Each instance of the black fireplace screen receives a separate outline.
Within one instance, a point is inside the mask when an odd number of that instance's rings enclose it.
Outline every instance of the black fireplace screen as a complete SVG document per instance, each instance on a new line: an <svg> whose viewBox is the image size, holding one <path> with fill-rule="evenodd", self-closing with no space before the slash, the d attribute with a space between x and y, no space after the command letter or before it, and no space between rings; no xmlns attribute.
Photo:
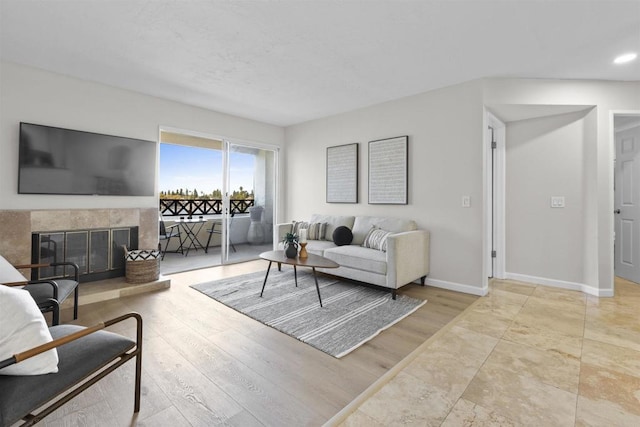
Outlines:
<svg viewBox="0 0 640 427"><path fill-rule="evenodd" d="M138 248L138 227L44 232L32 233L32 262L37 264L44 263L53 263L67 261L74 262L79 266L80 280L84 282L124 276L124 245L130 250ZM57 267L46 267L33 270L32 279L41 279L57 277L71 273L64 269L69 267L59 266Z"/></svg>

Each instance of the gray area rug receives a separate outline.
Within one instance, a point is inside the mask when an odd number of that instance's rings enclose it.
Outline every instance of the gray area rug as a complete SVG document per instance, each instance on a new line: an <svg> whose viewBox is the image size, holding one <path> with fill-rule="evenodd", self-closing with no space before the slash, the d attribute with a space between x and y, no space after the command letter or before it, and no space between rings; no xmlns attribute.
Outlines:
<svg viewBox="0 0 640 427"><path fill-rule="evenodd" d="M225 279L193 285L191 287L216 300L246 315L293 337L337 358L344 356L413 312L426 303L426 300L420 300L399 294L394 302L391 297L391 293L351 283L332 277L319 274L318 281L324 307L320 307L312 273L306 269L298 269L298 289L295 285L293 269L284 267L280 273L275 266L271 270L262 298L259 296L265 275L264 271Z"/></svg>

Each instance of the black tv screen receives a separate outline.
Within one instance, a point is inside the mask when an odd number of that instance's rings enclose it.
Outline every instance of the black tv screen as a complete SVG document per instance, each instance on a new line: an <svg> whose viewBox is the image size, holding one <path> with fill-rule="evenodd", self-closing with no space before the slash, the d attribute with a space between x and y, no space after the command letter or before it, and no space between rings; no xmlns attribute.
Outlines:
<svg viewBox="0 0 640 427"><path fill-rule="evenodd" d="M154 196L156 165L156 143L149 141L66 129L20 122L18 194L111 195L142 196Z"/></svg>

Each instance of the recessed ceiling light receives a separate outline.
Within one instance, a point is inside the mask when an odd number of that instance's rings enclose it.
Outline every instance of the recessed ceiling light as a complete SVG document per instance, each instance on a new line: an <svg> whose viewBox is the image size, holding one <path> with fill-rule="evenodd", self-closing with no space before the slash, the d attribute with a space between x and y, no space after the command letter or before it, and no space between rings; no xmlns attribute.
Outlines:
<svg viewBox="0 0 640 427"><path fill-rule="evenodd" d="M626 53L615 58L614 63L617 64L622 64L635 60L637 57L637 53Z"/></svg>

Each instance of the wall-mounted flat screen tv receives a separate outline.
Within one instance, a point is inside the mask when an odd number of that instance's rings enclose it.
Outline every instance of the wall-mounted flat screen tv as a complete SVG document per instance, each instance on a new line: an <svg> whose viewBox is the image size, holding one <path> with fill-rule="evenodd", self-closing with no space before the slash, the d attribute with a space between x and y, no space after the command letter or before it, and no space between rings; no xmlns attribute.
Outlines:
<svg viewBox="0 0 640 427"><path fill-rule="evenodd" d="M156 142L80 131L20 122L18 193L24 194L108 195L143 196L153 196L155 187L156 155Z"/></svg>

